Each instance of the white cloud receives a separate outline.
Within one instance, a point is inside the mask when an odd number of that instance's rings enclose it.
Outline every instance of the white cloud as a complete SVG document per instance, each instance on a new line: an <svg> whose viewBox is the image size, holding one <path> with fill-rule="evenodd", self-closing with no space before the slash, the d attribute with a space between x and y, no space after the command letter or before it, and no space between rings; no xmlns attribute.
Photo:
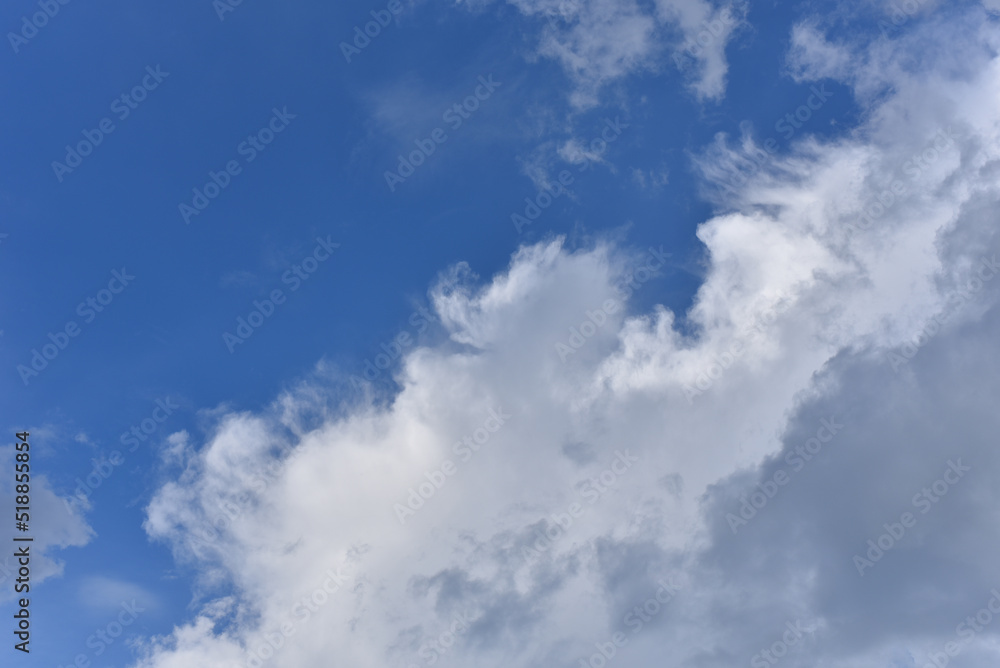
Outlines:
<svg viewBox="0 0 1000 668"><path fill-rule="evenodd" d="M683 37L680 44L676 46L673 56L674 63L682 67L687 59L693 59L696 72L691 81L692 88L699 99L718 100L724 95L728 70L726 48L735 31L744 23L748 8L745 2L735 2L716 6L703 0L657 0L657 6L660 17L676 25Z"/></svg>
<svg viewBox="0 0 1000 668"><path fill-rule="evenodd" d="M166 440L159 453L161 461L167 466L180 464L188 460L193 453L190 443L190 436L187 431L184 430L171 434Z"/></svg>
<svg viewBox="0 0 1000 668"><path fill-rule="evenodd" d="M938 18L893 41L861 50L842 74L867 112L863 126L837 140L800 139L718 200L723 211L699 227L708 269L689 314L623 312L621 284L652 292L657 279L636 269L650 257L606 242L571 252L557 239L517 250L507 272L481 284L466 266L445 273L430 295L449 341L415 349L398 372L402 390L387 402L353 399L317 379L285 395L260 414L224 412L201 450L186 452L183 474L159 490L148 507L147 531L200 570L209 604L190 622L147 645L142 667L246 666L246 650L281 645L264 666L370 665L441 666L575 666L619 630L629 639L615 661L634 666L728 666L747 663L799 622L803 640L781 665L851 667L923 664L1000 580L996 559L995 452L1000 279L966 287L1000 248L995 219L1000 191L1000 66L997 29L979 13ZM965 457L975 470L870 573L860 578L851 559L956 457ZM831 417L843 424L817 457L734 535L725 516L815 436ZM634 634L627 615L673 577L680 591ZM996 665L996 626L964 646L963 658L974 668ZM721 141L700 162L706 176L718 175L739 151ZM429 649L454 622L459 640L445 652ZM912 68L912 55L937 52L939 59ZM411 497L418 509L401 524L399 510ZM576 350L562 363L555 345L567 342ZM907 359L897 367L887 355L902 351Z"/></svg>
<svg viewBox="0 0 1000 668"><path fill-rule="evenodd" d="M847 47L829 42L816 25L801 23L793 27L791 39L791 46L788 56L788 63L791 74L796 81L813 81L824 78L841 79L847 77L854 58Z"/></svg>
<svg viewBox="0 0 1000 668"><path fill-rule="evenodd" d="M34 537L30 545L31 559L31 585L41 584L48 578L62 576L65 563L56 557L57 551L69 547L80 547L86 545L95 534L84 518L76 501L70 503L69 499L57 495L53 490L46 476L35 474L30 478L30 494L29 531L22 535ZM14 485L15 458L16 452L14 446L0 448L0 469L9 472L0 483L0 505L11 510L11 522L17 494ZM15 597L13 582L18 576L18 561L11 548L0 560L0 580L4 599Z"/></svg>
<svg viewBox="0 0 1000 668"><path fill-rule="evenodd" d="M744 20L746 9L743 3L716 5L706 0L658 0L652 11L635 0L507 0L525 15L546 20L537 49L537 54L558 61L576 85L570 99L574 107L585 109L598 104L600 91L607 85L628 75L645 70L658 70L667 59L684 72L690 72L690 85L699 99L719 99L724 95L727 66L725 49L734 31Z"/></svg>
<svg viewBox="0 0 1000 668"><path fill-rule="evenodd" d="M569 164L578 166L587 164L603 162L602 154L596 151L589 150L580 139L573 138L563 143L559 148L557 152L560 158Z"/></svg>

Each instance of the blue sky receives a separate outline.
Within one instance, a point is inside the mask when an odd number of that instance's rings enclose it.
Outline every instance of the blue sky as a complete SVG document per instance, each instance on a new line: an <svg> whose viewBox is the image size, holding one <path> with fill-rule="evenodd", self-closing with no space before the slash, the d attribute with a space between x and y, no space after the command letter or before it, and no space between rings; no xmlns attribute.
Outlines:
<svg viewBox="0 0 1000 668"><path fill-rule="evenodd" d="M324 652L342 653L350 665L425 666L428 640L460 614L470 615L465 637L440 665L576 665L620 629L631 600L645 601L663 577L683 583L669 613L621 649L620 659L645 666L666 646L687 664L709 666L749 663L789 622L803 621L806 639L783 662L787 665L921 666L954 629L949 611L986 604L996 568L936 547L969 537L987 516L993 381L981 368L972 381L955 370L994 365L995 286L968 288L969 273L989 266L996 198L997 66L996 1L716 2L714 0L519 0L327 4L245 2L222 12L220 3L9 3L0 14L7 35L0 237L5 426L32 432L38 555L30 658L11 651L12 665L69 665L81 654L96 666L242 665L299 593L312 591L324 571L316 564L349 564L351 599L320 609L265 665L317 665ZM825 464L834 494L855 483L871 500L818 503L821 478L778 500L742 545L726 514L836 411L853 427L844 427L842 458ZM961 436L979 453L979 483L955 483L955 506L928 514L902 561L858 575L850 557L908 505L914 481L944 470L959 454L940 444ZM564 510L630 444L643 460L640 475L613 483L572 538L538 564L519 564L500 549ZM952 593L938 618L895 617L863 632L871 603L857 583L922 608L907 582L964 569L967 578L943 577ZM208 552L192 551L192 536L249 488L260 487ZM796 587L758 589L776 575L733 560L738 553L780 563L805 581L828 565L830 578ZM393 532L397 505L424 480L448 479L426 508ZM872 434L882 433L889 491L857 470ZM134 599L144 610L98 657L92 637ZM993 665L993 629L977 635L956 665ZM449 445L478 429L492 442L465 463ZM390 187L385 174L432 145L420 165ZM484 420L499 405L514 415L494 432ZM939 438L899 465L909 439ZM514 224L534 203L551 201L528 226ZM81 500L77 480L110 472ZM377 374L364 372L386 350L395 359ZM798 527L802 545L775 536L782 526ZM452 453L455 484L447 477L434 473ZM904 418L889 420L872 411L880 401ZM994 531L968 547L988 553ZM727 639L728 614L750 620L737 624ZM368 44L353 40L373 20ZM4 610L15 608L4 576Z"/></svg>

